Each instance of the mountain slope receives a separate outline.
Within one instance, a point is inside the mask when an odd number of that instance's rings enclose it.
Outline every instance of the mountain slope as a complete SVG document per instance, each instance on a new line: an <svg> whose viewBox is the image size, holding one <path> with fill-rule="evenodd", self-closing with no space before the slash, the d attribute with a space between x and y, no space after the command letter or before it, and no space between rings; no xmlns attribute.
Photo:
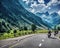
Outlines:
<svg viewBox="0 0 60 48"><path fill-rule="evenodd" d="M55 12L50 14L48 12L44 13L38 13L40 12L36 13L40 18L42 18L45 23L49 26L54 27L56 25L60 24L60 15L59 14Z"/></svg>
<svg viewBox="0 0 60 48"><path fill-rule="evenodd" d="M26 25L30 26L31 24L34 24L40 27L42 27L42 28L47 28L47 27L52 28L43 22L41 18L32 13L27 11L22 5L22 4L20 4L20 2L18 0L0 0L0 18L2 22L2 18L5 22L4 22L6 24L7 23L8 24L7 27L4 27L4 28L7 28L8 27L9 28L11 29L11 28L16 28L17 27L17 28L20 28L21 26L24 26L26 22ZM3 25L2 25L3 26ZM10 26L10 27L9 27Z"/></svg>

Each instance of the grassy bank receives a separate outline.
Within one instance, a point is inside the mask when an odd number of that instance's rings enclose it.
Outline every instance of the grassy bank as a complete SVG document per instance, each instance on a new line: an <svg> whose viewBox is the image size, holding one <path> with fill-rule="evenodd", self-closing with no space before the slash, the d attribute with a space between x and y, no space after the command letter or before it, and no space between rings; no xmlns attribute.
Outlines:
<svg viewBox="0 0 60 48"><path fill-rule="evenodd" d="M0 40L5 39L17 37L26 35L30 34L34 34L43 33L47 33L49 31L47 30L37 30L33 32L30 30L21 30L23 31L16 30L15 34L14 31L15 30L10 30L8 34L8 32L2 33L0 33Z"/></svg>

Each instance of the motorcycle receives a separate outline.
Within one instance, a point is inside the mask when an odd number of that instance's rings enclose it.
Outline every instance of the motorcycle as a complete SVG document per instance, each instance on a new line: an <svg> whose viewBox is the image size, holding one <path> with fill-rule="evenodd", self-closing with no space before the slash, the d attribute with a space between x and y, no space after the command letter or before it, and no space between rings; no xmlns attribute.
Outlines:
<svg viewBox="0 0 60 48"><path fill-rule="evenodd" d="M54 37L55 36L58 34L58 30L57 29L54 33Z"/></svg>
<svg viewBox="0 0 60 48"><path fill-rule="evenodd" d="M52 37L51 36L51 34L48 34L48 38Z"/></svg>
<svg viewBox="0 0 60 48"><path fill-rule="evenodd" d="M48 34L48 38L52 37L51 36L51 31L49 31Z"/></svg>

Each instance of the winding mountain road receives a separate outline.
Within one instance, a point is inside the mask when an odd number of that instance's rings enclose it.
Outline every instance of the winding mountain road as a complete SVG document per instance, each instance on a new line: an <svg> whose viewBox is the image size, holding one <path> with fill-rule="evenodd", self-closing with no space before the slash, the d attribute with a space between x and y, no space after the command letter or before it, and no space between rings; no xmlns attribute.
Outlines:
<svg viewBox="0 0 60 48"><path fill-rule="evenodd" d="M25 37L25 36L21 38L22 37L20 37L13 39L4 40L2 41L1 39L0 44L0 48L60 48L60 40L52 36L53 37L49 38L48 39L47 34L37 34L33 35L30 35Z"/></svg>

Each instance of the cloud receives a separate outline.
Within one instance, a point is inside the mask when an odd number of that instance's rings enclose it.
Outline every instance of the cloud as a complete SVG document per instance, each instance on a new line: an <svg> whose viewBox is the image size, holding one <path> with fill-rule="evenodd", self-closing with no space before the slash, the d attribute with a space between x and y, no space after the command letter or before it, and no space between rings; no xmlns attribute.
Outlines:
<svg viewBox="0 0 60 48"><path fill-rule="evenodd" d="M55 5L59 2L56 0L51 0L47 5L48 6Z"/></svg>
<svg viewBox="0 0 60 48"><path fill-rule="evenodd" d="M41 4L37 4L35 0L33 4L32 3L30 7L34 9L36 11L33 13L39 12L43 12L47 6L46 6L42 0L40 3ZM39 0L39 1L40 1L41 0Z"/></svg>
<svg viewBox="0 0 60 48"><path fill-rule="evenodd" d="M33 4L32 3L30 7L37 6L38 6L36 2L35 0Z"/></svg>
<svg viewBox="0 0 60 48"><path fill-rule="evenodd" d="M25 1L29 1L27 0L22 0Z"/></svg>
<svg viewBox="0 0 60 48"><path fill-rule="evenodd" d="M31 7L35 9L35 13L38 12L43 12L45 9L45 5L44 4L40 4L36 6Z"/></svg>
<svg viewBox="0 0 60 48"><path fill-rule="evenodd" d="M35 11L35 9L32 9L31 12L34 13Z"/></svg>
<svg viewBox="0 0 60 48"><path fill-rule="evenodd" d="M39 3L44 3L44 0L38 0Z"/></svg>
<svg viewBox="0 0 60 48"><path fill-rule="evenodd" d="M58 12L59 16L60 14L60 9Z"/></svg>
<svg viewBox="0 0 60 48"><path fill-rule="evenodd" d="M26 3L30 8L27 9L33 13L40 12L44 12L48 11L49 13L53 12L57 12L59 10L57 4L60 4L60 1L56 0L49 0L51 1L46 4L48 5L44 4L44 0L36 0L38 1L34 0L22 0L27 2ZM39 2L39 4L36 3ZM31 10L31 8L32 8L32 9Z"/></svg>

